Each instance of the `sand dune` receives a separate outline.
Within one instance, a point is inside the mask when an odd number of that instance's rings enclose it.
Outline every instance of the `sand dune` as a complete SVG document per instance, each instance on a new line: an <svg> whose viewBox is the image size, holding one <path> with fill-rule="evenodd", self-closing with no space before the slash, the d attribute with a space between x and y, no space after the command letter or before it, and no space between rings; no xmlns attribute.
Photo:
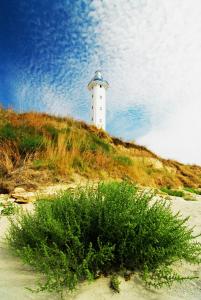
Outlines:
<svg viewBox="0 0 201 300"><path fill-rule="evenodd" d="M101 278L90 284L86 282L80 285L77 291L69 295L65 295L65 299L74 300L107 300L111 299L118 300L124 300L122 299L132 300L136 299L141 300L176 300L180 299L191 300L197 300L201 299L201 280L197 279L192 281L186 281L181 284L175 284L170 288L164 288L160 290L146 289L138 278L135 275L130 281L126 282L121 278L121 290L120 294L114 294L109 287L109 278ZM9 225L7 217L1 217L0 220L0 300L27 300L31 299L42 300L53 300L60 299L59 295L43 293L34 294L24 288L26 287L34 287L35 277L36 274L27 267L23 265L21 261L12 254L7 248L4 238ZM189 226L196 226L194 230L195 234L201 232L201 197L198 197L198 201L186 201L181 198L172 197L171 200L173 212L180 210L184 217L190 216ZM191 266L185 264L177 266L183 274L189 274L190 271L197 275L201 278L201 266ZM198 237L199 241L201 241L201 237Z"/></svg>

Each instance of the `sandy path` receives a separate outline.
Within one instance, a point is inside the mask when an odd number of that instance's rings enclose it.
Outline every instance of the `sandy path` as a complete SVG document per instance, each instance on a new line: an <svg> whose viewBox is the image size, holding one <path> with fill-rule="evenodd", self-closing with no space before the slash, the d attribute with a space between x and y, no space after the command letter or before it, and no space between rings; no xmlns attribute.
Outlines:
<svg viewBox="0 0 201 300"><path fill-rule="evenodd" d="M201 280L186 281L181 284L176 284L170 289L164 288L158 291L145 289L137 277L135 277L126 283L122 278L120 287L121 293L119 294L114 294L109 287L109 280L106 278L102 278L90 284L86 282L80 285L79 289L71 295L65 296L65 299L74 300L107 300L111 299L118 300L136 300L177 300L181 299L190 300L201 300ZM5 233L9 225L7 217L1 217L0 220L0 300L27 300L31 299L42 300L52 300L61 298L57 295L50 295L46 293L34 294L24 288L26 287L33 287L35 280L35 273L23 265L20 260L12 255L7 248L4 239ZM201 232L201 196L198 201L186 201L180 198L172 198L171 202L173 211L176 211L180 210L184 217L190 215L189 226L196 226L195 233ZM188 274L189 270L193 271L197 275L201 276L201 266L193 266L183 265L179 267L183 274ZM201 241L200 236L199 239Z"/></svg>
<svg viewBox="0 0 201 300"><path fill-rule="evenodd" d="M0 300L27 300L31 299L38 300L49 300L57 299L54 295L44 294L37 294L29 291L24 287L34 287L35 278L35 273L33 272L27 267L22 264L21 260L15 257L7 248L6 244L4 240L5 233L9 225L7 217L1 217L0 220Z"/></svg>

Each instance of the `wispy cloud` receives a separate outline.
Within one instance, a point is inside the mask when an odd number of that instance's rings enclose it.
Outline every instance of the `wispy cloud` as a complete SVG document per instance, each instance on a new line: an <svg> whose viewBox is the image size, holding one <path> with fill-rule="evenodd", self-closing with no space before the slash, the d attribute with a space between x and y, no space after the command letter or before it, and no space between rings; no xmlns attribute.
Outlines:
<svg viewBox="0 0 201 300"><path fill-rule="evenodd" d="M99 30L101 34L99 41L105 51L107 75L111 86L108 102L111 121L117 112L130 110L138 105L143 105L150 114L141 125L146 129L146 133L140 132L144 136L138 140L165 156L192 163L201 163L201 141L200 137L201 87L200 83L201 73L201 41L200 37L201 27L201 1L175 0L167 0L127 1L119 0L114 2L94 0L97 12L96 16L101 22ZM119 135L125 136L125 130L130 120L126 114L119 124L113 125L118 127ZM130 139L135 138L137 125L133 122L133 131L129 131Z"/></svg>

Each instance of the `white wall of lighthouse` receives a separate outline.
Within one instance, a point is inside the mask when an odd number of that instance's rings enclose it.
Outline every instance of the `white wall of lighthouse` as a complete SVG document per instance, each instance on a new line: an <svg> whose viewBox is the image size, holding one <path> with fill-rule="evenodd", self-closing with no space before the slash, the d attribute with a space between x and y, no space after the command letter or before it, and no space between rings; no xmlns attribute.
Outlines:
<svg viewBox="0 0 201 300"><path fill-rule="evenodd" d="M94 123L97 128L101 128L105 130L106 126L106 97L105 88L102 86L98 84L96 86L95 84L92 90L91 101L91 122L93 125Z"/></svg>
<svg viewBox="0 0 201 300"><path fill-rule="evenodd" d="M90 118L90 123L94 125L98 128L102 128L104 131L106 128L106 91L109 86L107 82L107 81L104 80L100 71L95 71L95 75L88 85L88 89L89 89L91 93L91 97Z"/></svg>

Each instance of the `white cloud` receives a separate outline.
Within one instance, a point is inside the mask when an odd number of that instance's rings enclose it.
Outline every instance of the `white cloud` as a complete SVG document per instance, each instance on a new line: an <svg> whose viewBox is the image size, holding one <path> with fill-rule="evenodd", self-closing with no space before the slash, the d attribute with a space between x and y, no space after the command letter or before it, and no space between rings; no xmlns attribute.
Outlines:
<svg viewBox="0 0 201 300"><path fill-rule="evenodd" d="M93 17L100 21L98 44L104 48L106 76L109 81L111 88L108 94L108 104L111 114L141 104L145 105L150 113L150 120L151 124L149 132L139 140L156 151L161 155L192 163L201 163L201 141L200 137L201 127L200 117L201 113L201 40L200 36L201 28L201 0L192 1L186 0L135 0L129 1L119 0L115 1L101 0L93 1L96 11Z"/></svg>
<svg viewBox="0 0 201 300"><path fill-rule="evenodd" d="M137 140L137 142L144 145L150 147L154 151L162 156L174 159L183 162L192 164L196 163L201 165L201 142L200 135L201 131L200 112L200 107L194 106L184 106L166 120L161 127L155 127L148 133L142 137Z"/></svg>

